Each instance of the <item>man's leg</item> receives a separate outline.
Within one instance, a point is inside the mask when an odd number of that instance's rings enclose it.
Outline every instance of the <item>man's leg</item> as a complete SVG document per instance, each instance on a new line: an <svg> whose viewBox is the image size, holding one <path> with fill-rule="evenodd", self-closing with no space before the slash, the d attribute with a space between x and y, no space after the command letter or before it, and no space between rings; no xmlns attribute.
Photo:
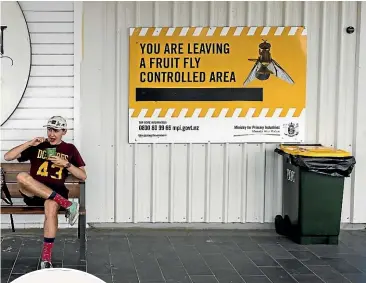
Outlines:
<svg viewBox="0 0 366 283"><path fill-rule="evenodd" d="M52 261L52 250L57 231L58 225L58 211L60 207L55 201L51 200L46 200L44 204L45 208L44 232L44 240L41 259L41 268L47 268L52 267L51 263Z"/></svg>
<svg viewBox="0 0 366 283"><path fill-rule="evenodd" d="M51 189L45 185L31 177L28 173L22 172L17 175L17 180L20 185L20 189L24 194L29 195L27 196L34 195L40 197L44 199L53 199L61 206L65 208L69 207L72 203L66 199L56 193Z"/></svg>
<svg viewBox="0 0 366 283"><path fill-rule="evenodd" d="M28 196L37 196L42 198L46 200L48 199L53 200L63 208L67 209L67 215L69 219L69 224L74 225L76 221L79 214L79 204L75 202L72 202L65 198L48 187L35 179L27 173L22 172L17 175L17 180L20 186L20 189L22 193Z"/></svg>

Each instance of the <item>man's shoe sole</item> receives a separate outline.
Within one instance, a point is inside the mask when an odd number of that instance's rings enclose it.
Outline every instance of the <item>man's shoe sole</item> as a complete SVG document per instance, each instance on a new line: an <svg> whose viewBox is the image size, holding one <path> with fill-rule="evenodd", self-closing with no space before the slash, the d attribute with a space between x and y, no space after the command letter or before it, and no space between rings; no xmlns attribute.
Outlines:
<svg viewBox="0 0 366 283"><path fill-rule="evenodd" d="M69 222L69 223L72 227L74 225L78 218L79 214L79 207L80 207L79 203L75 204L77 205L77 212L72 220L70 217Z"/></svg>

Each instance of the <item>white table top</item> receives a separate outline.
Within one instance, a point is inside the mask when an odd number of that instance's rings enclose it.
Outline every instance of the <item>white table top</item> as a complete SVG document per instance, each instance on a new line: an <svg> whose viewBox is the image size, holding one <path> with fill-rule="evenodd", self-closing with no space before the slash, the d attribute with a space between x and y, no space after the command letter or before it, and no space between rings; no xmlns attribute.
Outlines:
<svg viewBox="0 0 366 283"><path fill-rule="evenodd" d="M53 283L77 282L78 283L104 283L106 282L95 276L85 272L78 270L66 268L52 268L50 269L46 269L34 271L26 274L11 282L14 283L41 283L43 282L48 283L52 282Z"/></svg>

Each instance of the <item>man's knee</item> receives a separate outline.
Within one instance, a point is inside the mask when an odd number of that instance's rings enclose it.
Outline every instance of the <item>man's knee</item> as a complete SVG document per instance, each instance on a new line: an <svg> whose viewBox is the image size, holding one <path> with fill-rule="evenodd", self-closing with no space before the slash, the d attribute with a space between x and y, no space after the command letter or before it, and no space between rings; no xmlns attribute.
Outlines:
<svg viewBox="0 0 366 283"><path fill-rule="evenodd" d="M59 206L55 201L51 200L46 200L45 203L45 214L46 218L53 218L57 217L59 208Z"/></svg>
<svg viewBox="0 0 366 283"><path fill-rule="evenodd" d="M17 181L22 184L25 184L31 179L33 178L27 173L25 172L20 172L17 176Z"/></svg>

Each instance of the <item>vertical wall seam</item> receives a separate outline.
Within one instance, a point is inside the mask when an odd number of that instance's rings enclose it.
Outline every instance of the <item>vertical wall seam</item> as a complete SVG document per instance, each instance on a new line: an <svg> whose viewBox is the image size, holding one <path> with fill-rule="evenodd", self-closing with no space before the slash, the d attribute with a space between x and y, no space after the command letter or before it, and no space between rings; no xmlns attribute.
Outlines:
<svg viewBox="0 0 366 283"><path fill-rule="evenodd" d="M204 215L205 222L210 222L210 200L211 196L210 194L211 186L210 182L211 172L211 145L209 142L206 146L206 160L205 165L206 169L205 174L205 217Z"/></svg>
<svg viewBox="0 0 366 283"><path fill-rule="evenodd" d="M151 145L151 198L150 215L150 219L152 223L155 223L156 215L156 180L157 171L156 150L156 144L154 143L152 144Z"/></svg>
<svg viewBox="0 0 366 283"><path fill-rule="evenodd" d="M354 102L355 108L354 106L353 121L353 128L357 129L358 121L357 122L358 114L358 109L357 104L358 106L359 76L359 71L360 51L361 53L360 46L361 43L360 38L362 30L361 27L361 18L362 14L363 2L357 2L357 25L356 29L357 35L356 39L355 62L355 69L354 86L355 84L354 93ZM355 178L355 174L353 172L351 182L351 202L350 221L354 223L355 205L355 186L356 182ZM352 149L354 155L357 151L358 146L357 143L357 130L355 131L353 131L353 142ZM365 30L366 32L366 27Z"/></svg>
<svg viewBox="0 0 366 283"><path fill-rule="evenodd" d="M229 144L225 142L224 159L224 163L223 182L223 205L222 218L222 222L226 223L228 222L229 202L229 154Z"/></svg>
<svg viewBox="0 0 366 283"><path fill-rule="evenodd" d="M261 162L261 168L263 168L263 173L262 178L261 185L263 192L262 212L262 216L261 223L263 223L265 222L265 218L266 192L266 143L262 143L261 146L261 153L262 157Z"/></svg>
<svg viewBox="0 0 366 283"><path fill-rule="evenodd" d="M108 38L107 34L108 26L108 5L103 5L102 13L100 14L103 18L103 23L102 27L103 33L104 38L102 46L103 46L103 53L104 55L108 54L107 49L108 49L107 42ZM102 160L103 165L104 163L103 170L104 176L108 176L107 165L108 160L106 152L104 152ZM102 64L102 68L103 72L102 73L103 81L105 81L106 77L106 58L103 58ZM106 100L103 100L102 97L99 97L101 105L102 105L102 111L105 111L107 107L106 106ZM101 150L106 150L107 141L102 139L101 144ZM99 130L100 128L103 136L105 133L105 128L103 127L101 119L99 122ZM105 207L108 207L107 198L105 195L103 200ZM106 210L104 209L102 213L102 218L106 219ZM102 117L104 116L104 113L102 113Z"/></svg>
<svg viewBox="0 0 366 283"><path fill-rule="evenodd" d="M241 186L241 194L242 192L241 199L241 222L246 224L247 220L247 169L248 171L247 164L248 160L247 149L247 143L243 143L242 148L242 168L241 173L242 171Z"/></svg>
<svg viewBox="0 0 366 283"><path fill-rule="evenodd" d="M120 169L118 159L120 151L125 151L124 147L121 148L117 145L119 140L120 116L120 112L118 109L120 104L120 100L121 86L120 82L121 70L121 53L120 55L121 47L120 20L118 13L121 5L118 2L116 10L117 15L115 18L117 30L116 39L116 43L115 56L116 60L115 69L116 76L115 79L116 83L115 94L115 98L114 111L115 115L114 134L114 193L115 197L114 198L114 222L117 222L118 215L117 214L118 201L117 197L118 181L118 173Z"/></svg>
<svg viewBox="0 0 366 283"><path fill-rule="evenodd" d="M187 212L186 217L186 222L191 222L192 220L192 204L193 200L192 195L192 188L193 168L193 144L191 143L189 144L188 153L188 176L187 195L187 203L186 208Z"/></svg>
<svg viewBox="0 0 366 283"><path fill-rule="evenodd" d="M138 174L137 169L138 171L137 160L137 155L139 147L139 145L134 143L133 148L133 153L134 157L133 160L134 176L133 183L134 181L133 196L133 203L134 201L133 210L133 222L136 223L138 222L138 212L139 214L138 205L138 177L137 179ZM140 25L140 2L137 1L133 4L135 4L135 27L139 27Z"/></svg>
<svg viewBox="0 0 366 283"><path fill-rule="evenodd" d="M323 92L324 78L324 56L325 56L323 48L324 44L325 36L324 30L326 21L326 17L325 8L326 3L322 2L320 5L321 27L319 33L319 42L318 51L320 56L319 65L319 70L320 70L317 83L318 84L317 101L316 133L316 142L321 142L320 139L320 125L319 127L320 121L324 118L320 119L320 114L322 105L321 96Z"/></svg>
<svg viewBox="0 0 366 283"><path fill-rule="evenodd" d="M226 19L227 26L231 26L233 25L232 20L232 3L230 0L227 4L227 21Z"/></svg>
<svg viewBox="0 0 366 283"><path fill-rule="evenodd" d="M174 144L170 144L169 147L169 207L168 212L169 218L169 222L173 222L174 220L174 154Z"/></svg>
<svg viewBox="0 0 366 283"><path fill-rule="evenodd" d="M334 117L335 121L334 126L334 146L337 147L339 143L338 139L339 121L340 116L339 118L338 112L340 100L340 90L342 83L341 79L343 76L343 70L344 58L342 54L344 47L344 42L342 39L342 35L339 35L338 41L339 40L337 48L337 59L339 60L338 64L339 68L337 72L336 71L337 81L336 96L335 105L336 111L334 111ZM344 15L343 2L339 2L341 3L336 3L340 5L340 11L338 16L340 16L340 20L338 20L338 30L342 30L344 25ZM340 118L343 119L343 117Z"/></svg>

